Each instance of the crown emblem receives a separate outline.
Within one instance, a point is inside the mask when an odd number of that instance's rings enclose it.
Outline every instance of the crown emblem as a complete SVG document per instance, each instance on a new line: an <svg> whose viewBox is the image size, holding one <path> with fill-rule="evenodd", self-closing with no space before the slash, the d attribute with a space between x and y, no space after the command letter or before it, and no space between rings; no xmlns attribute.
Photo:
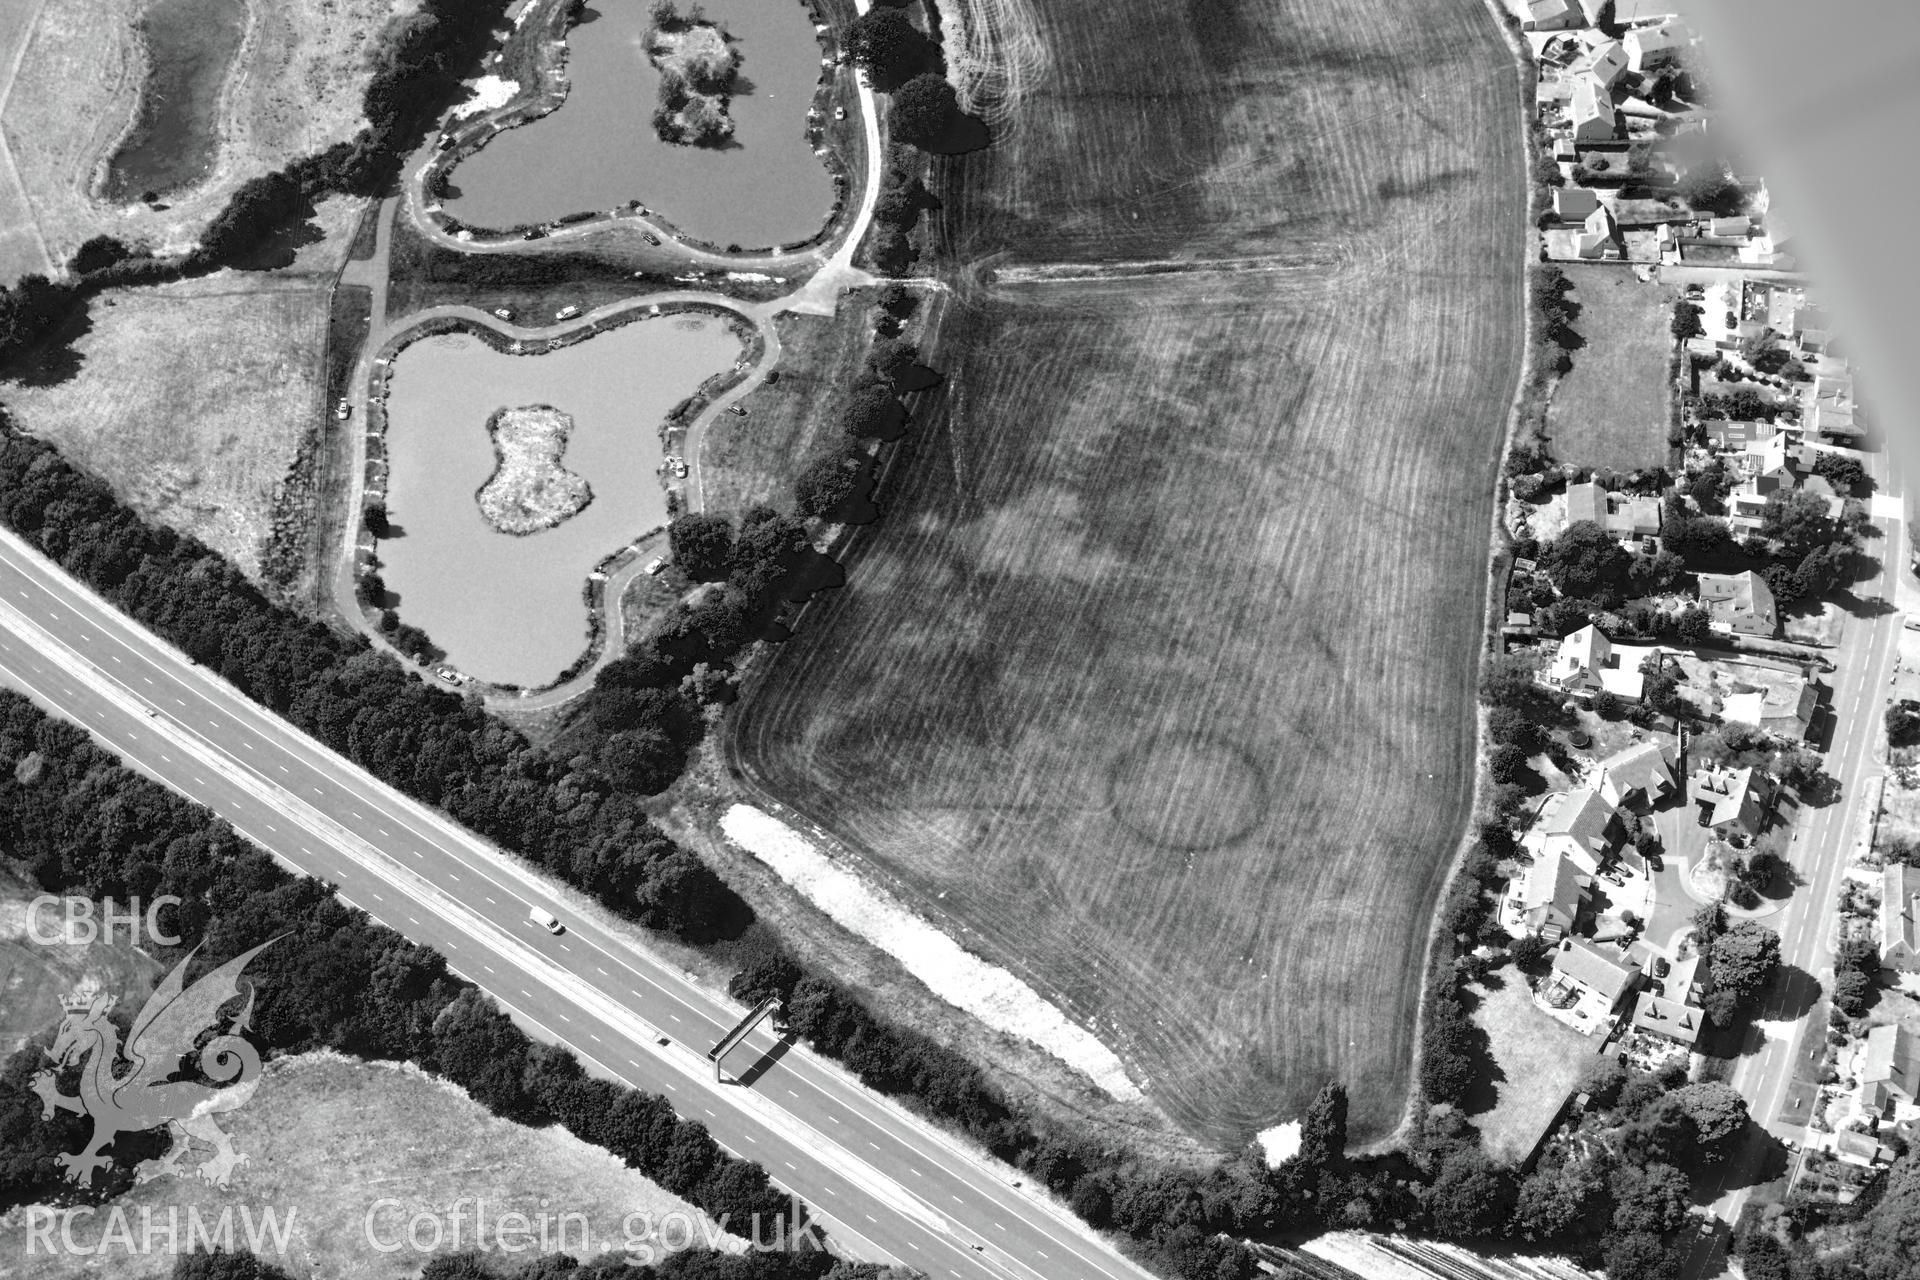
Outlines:
<svg viewBox="0 0 1920 1280"><path fill-rule="evenodd" d="M67 1013L86 1013L101 990L97 979L89 978L84 980L68 995L61 998L61 1006Z"/></svg>

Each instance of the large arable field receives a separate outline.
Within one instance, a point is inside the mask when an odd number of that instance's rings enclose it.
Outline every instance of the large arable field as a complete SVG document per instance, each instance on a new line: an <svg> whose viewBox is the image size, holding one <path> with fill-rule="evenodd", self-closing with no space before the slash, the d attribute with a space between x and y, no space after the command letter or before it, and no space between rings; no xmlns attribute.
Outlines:
<svg viewBox="0 0 1920 1280"><path fill-rule="evenodd" d="M1680 292L1676 286L1641 282L1625 267L1574 264L1564 268L1580 311L1571 326L1584 343L1572 351L1573 368L1557 383L1547 419L1555 456L1578 465L1630 471L1664 464L1668 455L1670 323L1672 307Z"/></svg>
<svg viewBox="0 0 1920 1280"><path fill-rule="evenodd" d="M1474 694L1496 462L1519 369L1526 188L1518 75L1493 18L1477 0L1347 1L1304 7L1215 0L1176 11L1042 0L1016 34L1048 64L995 117L1007 120L993 149L952 166L941 216L958 290L930 358L949 375L944 411L918 423L885 495L886 517L854 554L847 588L820 600L749 697L734 742L754 781L843 837L886 880L984 956L1023 975L1109 1042L1180 1124L1222 1145L1291 1115L1329 1078L1349 1084L1357 1139L1389 1132L1406 1102L1417 997L1433 906L1468 815L1474 758ZM1173 274L1126 266L1186 260Z"/></svg>

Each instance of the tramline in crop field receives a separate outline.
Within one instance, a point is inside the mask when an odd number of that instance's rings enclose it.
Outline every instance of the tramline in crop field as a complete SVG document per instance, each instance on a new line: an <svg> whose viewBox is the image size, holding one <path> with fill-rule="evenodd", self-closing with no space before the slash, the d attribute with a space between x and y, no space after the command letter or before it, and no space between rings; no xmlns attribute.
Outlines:
<svg viewBox="0 0 1920 1280"><path fill-rule="evenodd" d="M1019 45L1048 49L1046 74L1023 75L996 148L960 163L943 217L962 266L1048 265L960 290L935 350L950 379L945 412L922 424L844 590L823 601L773 665L739 721L738 752L759 783L843 836L969 946L1021 974L1108 1039L1184 1126L1223 1144L1293 1114L1329 1078L1350 1085L1356 1138L1382 1135L1403 1109L1419 980L1433 905L1468 813L1474 749L1474 690L1496 457L1519 366L1525 189L1517 75L1491 15L1471 0L1285 7L1204 2L1187 17L1056 0L1032 11Z"/></svg>

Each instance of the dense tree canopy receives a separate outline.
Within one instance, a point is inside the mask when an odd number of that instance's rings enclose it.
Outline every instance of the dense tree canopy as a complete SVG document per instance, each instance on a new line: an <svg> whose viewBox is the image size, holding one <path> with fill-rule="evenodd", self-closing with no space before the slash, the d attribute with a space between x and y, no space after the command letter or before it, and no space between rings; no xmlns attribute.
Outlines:
<svg viewBox="0 0 1920 1280"><path fill-rule="evenodd" d="M848 49L856 65L867 73L874 87L884 92L890 92L933 66L938 51L900 9L876 6L853 21L848 37Z"/></svg>
<svg viewBox="0 0 1920 1280"><path fill-rule="evenodd" d="M734 535L731 521L722 515L705 512L693 512L676 517L669 526L669 542L675 564L689 577L698 582L718 581L727 577L731 567Z"/></svg>
<svg viewBox="0 0 1920 1280"><path fill-rule="evenodd" d="M948 132L959 113L955 90L944 75L934 72L922 72L908 80L893 93L888 118L891 137L922 148L934 145Z"/></svg>
<svg viewBox="0 0 1920 1280"><path fill-rule="evenodd" d="M1604 600L1617 597L1627 581L1633 558L1606 529L1591 520L1572 522L1557 538L1540 549L1540 564L1558 590L1567 596L1588 597Z"/></svg>

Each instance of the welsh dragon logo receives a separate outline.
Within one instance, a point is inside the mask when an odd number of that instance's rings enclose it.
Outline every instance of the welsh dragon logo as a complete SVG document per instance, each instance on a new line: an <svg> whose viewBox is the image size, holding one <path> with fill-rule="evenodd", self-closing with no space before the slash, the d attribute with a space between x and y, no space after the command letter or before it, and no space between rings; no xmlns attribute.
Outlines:
<svg viewBox="0 0 1920 1280"><path fill-rule="evenodd" d="M56 1156L68 1180L89 1186L94 1171L112 1163L101 1151L121 1133L145 1131L166 1124L174 1143L164 1156L137 1172L138 1181L187 1172L179 1166L197 1138L215 1152L193 1170L203 1181L226 1187L234 1169L247 1160L215 1122L216 1115L241 1107L255 1092L261 1067L257 1051L241 1034L248 1028L254 997L252 982L245 984L246 1004L222 1033L210 1038L197 1054L200 1072L214 1083L173 1079L201 1033L216 1026L221 1006L243 993L237 978L248 962L276 938L233 958L186 987L185 974L199 947L170 972L139 1011L123 1050L116 1027L107 1018L116 998L84 991L62 1000L65 1015L47 1056L62 1068L85 1060L76 1097L59 1093L54 1070L40 1070L30 1084L43 1102L43 1118L51 1118L57 1109L85 1115L94 1123L91 1137L83 1151ZM122 1057L131 1066L121 1075L113 1074Z"/></svg>

